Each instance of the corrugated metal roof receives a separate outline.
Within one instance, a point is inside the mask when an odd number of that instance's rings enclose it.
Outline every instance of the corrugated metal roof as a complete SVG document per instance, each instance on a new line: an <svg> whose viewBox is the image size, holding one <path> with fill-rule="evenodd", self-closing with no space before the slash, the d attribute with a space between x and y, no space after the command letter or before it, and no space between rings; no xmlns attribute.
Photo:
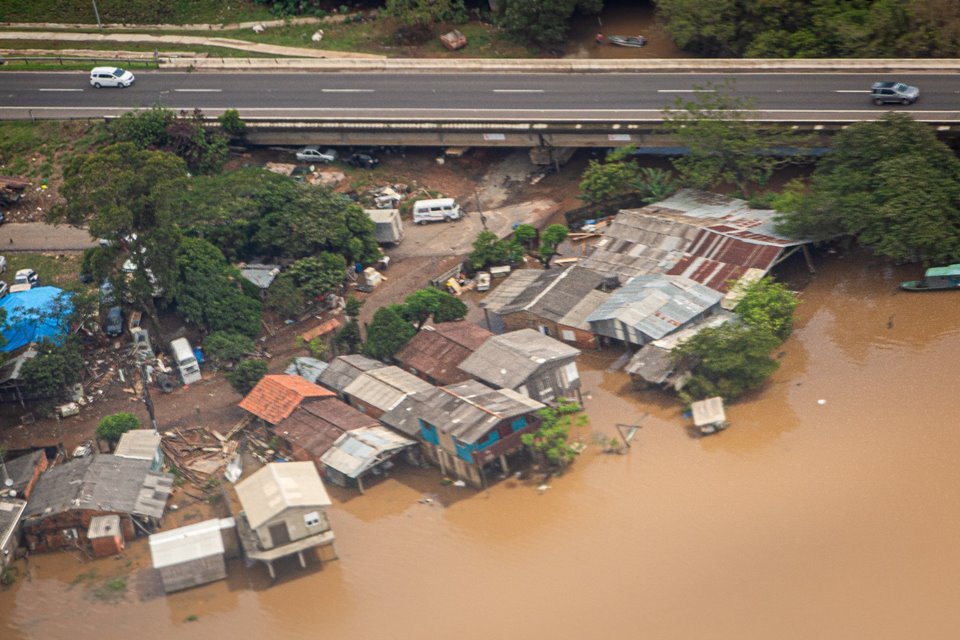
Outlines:
<svg viewBox="0 0 960 640"><path fill-rule="evenodd" d="M383 416L382 422L413 436L419 432L419 419L432 424L441 431L469 444L477 441L503 420L531 413L545 407L541 403L509 389L493 389L475 380L435 389L429 392L415 394Z"/></svg>
<svg viewBox="0 0 960 640"><path fill-rule="evenodd" d="M645 345L636 353L632 357L624 369L626 373L639 376L648 382L655 384L661 384L667 381L674 369L674 365L671 355L672 350L704 329L719 326L735 319L735 314L721 309L709 317L690 325L665 337L651 342Z"/></svg>
<svg viewBox="0 0 960 640"><path fill-rule="evenodd" d="M805 240L792 239L776 232L773 211L751 209L745 201L709 193L685 189L658 203L640 209L622 210L596 245L593 253L579 264L585 267L626 280L637 275L660 273L685 276L720 291L725 291L728 283L754 267L767 272L787 247L805 244Z"/></svg>
<svg viewBox="0 0 960 640"><path fill-rule="evenodd" d="M319 377L328 367L328 363L318 359L309 357L298 357L285 369L284 373L290 375L297 375L312 383L316 384Z"/></svg>
<svg viewBox="0 0 960 640"><path fill-rule="evenodd" d="M695 426L702 426L726 421L723 400L720 396L698 401L691 403L691 409Z"/></svg>
<svg viewBox="0 0 960 640"><path fill-rule="evenodd" d="M16 490L18 495L22 495L27 486L32 479L37 466L41 464L45 454L44 449L39 449L30 453L5 462L6 476L14 482L10 488Z"/></svg>
<svg viewBox="0 0 960 640"><path fill-rule="evenodd" d="M158 448L160 447L161 435L152 429L138 429L125 432L121 437L114 452L116 456L127 458L147 460L152 460L156 457Z"/></svg>
<svg viewBox="0 0 960 640"><path fill-rule="evenodd" d="M415 441L393 432L382 426L373 426L359 429L342 434L321 459L323 463L351 478L356 478L377 464L395 455L404 449L416 445Z"/></svg>
<svg viewBox="0 0 960 640"><path fill-rule="evenodd" d="M464 380L464 375L457 366L493 334L478 325L465 321L427 325L411 339L393 358L405 367L411 367L435 380L438 384L447 384Z"/></svg>
<svg viewBox="0 0 960 640"><path fill-rule="evenodd" d="M213 519L154 534L149 537L149 544L154 568L158 569L225 553L221 530L235 525L232 518L225 519Z"/></svg>
<svg viewBox="0 0 960 640"><path fill-rule="evenodd" d="M273 281L280 273L280 269L278 265L253 264L249 264L240 268L241 276L253 283L259 288L266 289L270 287Z"/></svg>
<svg viewBox="0 0 960 640"><path fill-rule="evenodd" d="M236 484L236 491L251 528L256 529L278 514L291 507L329 507L331 502L313 462L295 462L277 463L273 462L266 465L252 475Z"/></svg>
<svg viewBox="0 0 960 640"><path fill-rule="evenodd" d="M496 287L481 301L480 306L494 313L500 314L503 307L511 304L528 289L530 285L538 279L543 272L532 269L522 269L515 271Z"/></svg>
<svg viewBox="0 0 960 640"><path fill-rule="evenodd" d="M499 387L515 389L523 384L544 365L566 360L574 360L581 352L576 348L545 335L533 329L523 329L495 336L489 339L460 365L461 370L473 376Z"/></svg>
<svg viewBox="0 0 960 640"><path fill-rule="evenodd" d="M9 539L13 534L25 510L27 504L25 500L10 498L0 498L0 549L5 549Z"/></svg>
<svg viewBox="0 0 960 640"><path fill-rule="evenodd" d="M563 316L556 323L566 326L572 327L586 331L591 331L590 326L586 319L591 313L608 300L610 294L597 290L592 290L583 297Z"/></svg>
<svg viewBox="0 0 960 640"><path fill-rule="evenodd" d="M39 519L73 509L126 513L157 518L162 516L167 499L172 491L173 475L150 471L151 464L149 460L128 459L106 454L101 454L73 460L52 469L42 474L30 498L26 516Z"/></svg>
<svg viewBox="0 0 960 640"><path fill-rule="evenodd" d="M318 383L338 393L342 392L345 388L363 372L388 366L383 363L362 355L339 356L330 362L328 367L321 374L317 380Z"/></svg>
<svg viewBox="0 0 960 640"><path fill-rule="evenodd" d="M378 425L378 421L359 411L336 397L307 400L288 417L275 426L275 432L289 442L303 449L314 459L319 459L343 433L355 429Z"/></svg>
<svg viewBox="0 0 960 640"><path fill-rule="evenodd" d="M383 411L388 411L394 407L409 394L420 391L425 391L435 388L431 384L396 366L385 367L364 372L360 375L344 389L344 393Z"/></svg>
<svg viewBox="0 0 960 640"><path fill-rule="evenodd" d="M606 302L588 316L587 321L594 325L596 332L613 337L617 337L615 333L606 330L599 324L607 321L616 321L645 335L651 340L659 339L675 331L691 320L719 303L724 295L688 279L675 276L646 275L635 277L618 290L612 293Z"/></svg>

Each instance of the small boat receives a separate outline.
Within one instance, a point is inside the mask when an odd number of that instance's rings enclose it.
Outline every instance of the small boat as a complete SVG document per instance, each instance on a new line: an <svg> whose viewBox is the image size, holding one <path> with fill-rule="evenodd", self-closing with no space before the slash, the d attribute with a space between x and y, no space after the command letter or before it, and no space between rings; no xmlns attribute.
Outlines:
<svg viewBox="0 0 960 640"><path fill-rule="evenodd" d="M915 281L908 281L900 283L900 288L906 291L916 291L914 292L960 289L960 263L947 266L939 267L934 267L926 270L923 279Z"/></svg>
<svg viewBox="0 0 960 640"><path fill-rule="evenodd" d="M607 40L612 44L622 46L639 48L645 46L647 43L647 38L641 35L633 36L622 36L612 35L607 37Z"/></svg>

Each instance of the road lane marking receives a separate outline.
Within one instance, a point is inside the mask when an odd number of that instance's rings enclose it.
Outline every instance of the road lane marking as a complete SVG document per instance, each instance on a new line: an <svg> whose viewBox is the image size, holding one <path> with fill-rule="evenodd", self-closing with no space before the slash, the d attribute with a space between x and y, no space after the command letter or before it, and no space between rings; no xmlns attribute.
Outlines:
<svg viewBox="0 0 960 640"><path fill-rule="evenodd" d="M495 93L543 93L546 91L543 89L493 89L492 91Z"/></svg>
<svg viewBox="0 0 960 640"><path fill-rule="evenodd" d="M657 91L660 93L709 93L716 92L716 90L712 89L658 89Z"/></svg>
<svg viewBox="0 0 960 640"><path fill-rule="evenodd" d="M841 93L871 93L871 91L869 90L834 90L834 92Z"/></svg>
<svg viewBox="0 0 960 640"><path fill-rule="evenodd" d="M321 91L324 93L372 93L376 90L372 89L322 89Z"/></svg>
<svg viewBox="0 0 960 640"><path fill-rule="evenodd" d="M37 91L44 92L80 92L84 91L83 89L69 88L41 88Z"/></svg>
<svg viewBox="0 0 960 640"><path fill-rule="evenodd" d="M202 93L222 92L222 89L174 89L175 92Z"/></svg>

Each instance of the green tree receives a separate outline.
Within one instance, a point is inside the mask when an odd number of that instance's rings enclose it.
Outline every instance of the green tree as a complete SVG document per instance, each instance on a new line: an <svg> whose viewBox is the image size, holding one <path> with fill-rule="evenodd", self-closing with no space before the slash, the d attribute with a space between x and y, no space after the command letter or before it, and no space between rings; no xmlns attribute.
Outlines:
<svg viewBox="0 0 960 640"><path fill-rule="evenodd" d="M58 345L52 341L44 340L37 345L37 356L26 361L21 368L21 377L26 394L30 397L45 399L59 399L65 397L73 385L80 382L84 366L83 358L79 341L75 336L71 336Z"/></svg>
<svg viewBox="0 0 960 640"><path fill-rule="evenodd" d="M581 411L581 407L576 403L560 398L557 407L549 407L539 410L536 414L541 422L536 431L521 435L521 440L525 446L529 447L535 456L549 465L562 468L571 463L577 455L577 449L571 445L569 440L571 427L573 423L573 414Z"/></svg>
<svg viewBox="0 0 960 640"><path fill-rule="evenodd" d="M217 118L224 132L231 138L242 138L246 133L246 123L240 117L239 112L235 109L228 109Z"/></svg>
<svg viewBox="0 0 960 640"><path fill-rule="evenodd" d="M346 316L352 320L358 320L364 302L352 295L348 295L345 300L344 311Z"/></svg>
<svg viewBox="0 0 960 640"><path fill-rule="evenodd" d="M414 292L405 299L402 311L402 315L409 320L416 323L416 331L420 330L427 321L432 316L435 322L445 322L459 320L466 316L467 308L465 304L453 295L432 287L428 287Z"/></svg>
<svg viewBox="0 0 960 640"><path fill-rule="evenodd" d="M753 108L753 100L733 96L733 82L724 82L717 85L709 84L690 101L677 97L673 108L664 110L665 129L690 151L685 155L674 158L673 165L685 186L707 190L723 183L733 183L741 195L748 198L753 187L765 185L775 169L798 161L799 156L770 152L775 149L798 148L809 144L809 138L799 134L794 130L758 124L746 119L746 111Z"/></svg>
<svg viewBox="0 0 960 640"><path fill-rule="evenodd" d="M255 342L246 335L228 331L215 331L205 338L203 345L206 355L214 364L221 365L236 362L255 351L256 347Z"/></svg>
<svg viewBox="0 0 960 640"><path fill-rule="evenodd" d="M162 149L168 145L169 141L167 130L176 118L176 114L170 110L159 106L155 106L149 109L141 111L137 110L125 113L111 123L110 128L116 142L131 142L141 149Z"/></svg>
<svg viewBox="0 0 960 640"><path fill-rule="evenodd" d="M168 301L176 294L178 283L175 257L181 234L171 215L169 204L172 195L183 189L188 170L183 161L170 153L138 149L133 143L119 143L101 149L91 154L77 154L68 164L64 172L65 181L61 192L66 203L52 209L48 218L52 223L65 222L79 226L87 224L92 236L111 241L111 248L97 257L98 270L109 272L109 278L118 292L133 299L134 304L146 311L159 336L160 325L153 299L157 295ZM123 271L124 262L131 268Z"/></svg>
<svg viewBox="0 0 960 640"><path fill-rule="evenodd" d="M479 270L492 266L505 264L509 262L511 252L508 243L498 237L495 233L481 230L473 244L473 250L469 256L470 262L474 269Z"/></svg>
<svg viewBox="0 0 960 640"><path fill-rule="evenodd" d="M519 224L514 230L512 239L523 247L530 248L536 240L539 234L537 230L534 226L525 223L523 224Z"/></svg>
<svg viewBox="0 0 960 640"><path fill-rule="evenodd" d="M634 149L630 146L612 151L602 161L590 160L587 168L582 175L580 185L581 199L590 204L605 202L628 194L637 190L636 183L640 175L640 168L634 159L632 153Z"/></svg>
<svg viewBox="0 0 960 640"><path fill-rule="evenodd" d="M586 13L598 13L603 5L603 0L504 0L505 6L502 22L507 29L517 36L541 47L555 47L565 42L569 29L569 22L575 11Z"/></svg>
<svg viewBox="0 0 960 640"><path fill-rule="evenodd" d="M141 422L134 414L127 412L120 412L106 416L100 420L96 429L96 438L99 440L105 440L112 444L118 442L123 434L131 430L141 429Z"/></svg>
<svg viewBox="0 0 960 640"><path fill-rule="evenodd" d="M552 224L547 227L541 235L539 248L535 257L540 261L544 268L549 268L553 257L557 254L557 250L559 246L567 237L569 230L566 226L558 224Z"/></svg>
<svg viewBox="0 0 960 640"><path fill-rule="evenodd" d="M661 201L673 194L678 189L672 178L672 172L652 167L642 167L632 185L641 195L644 202L649 204Z"/></svg>
<svg viewBox="0 0 960 640"><path fill-rule="evenodd" d="M346 266L342 256L328 252L322 252L316 257L310 256L296 261L290 266L289 272L294 282L301 290L306 297L312 299L320 295L335 291L342 283L346 275Z"/></svg>
<svg viewBox="0 0 960 640"><path fill-rule="evenodd" d="M663 24L674 41L681 49L707 56L716 57L733 56L743 51L738 41L738 27L742 14L738 10L740 3L733 0L658 0L656 6L658 20Z"/></svg>
<svg viewBox="0 0 960 640"><path fill-rule="evenodd" d="M671 355L678 361L696 362L692 376L680 394L685 400L691 401L719 395L730 402L749 390L759 388L780 364L769 355L781 341L769 331L738 323L728 323L718 327L705 329L675 349Z"/></svg>
<svg viewBox="0 0 960 640"><path fill-rule="evenodd" d="M889 114L880 120L852 125L835 136L831 152L818 163L808 194L804 196L796 184L776 202L780 213L780 230L795 236L820 240L843 236L852 237L878 254L899 261L920 261L927 264L949 262L960 258L960 161L948 147L937 139L930 127L900 114Z"/></svg>
<svg viewBox="0 0 960 640"><path fill-rule="evenodd" d="M386 14L394 17L404 25L419 27L425 27L434 23L448 21L461 22L466 20L466 10L463 0L387 0L384 10Z"/></svg>
<svg viewBox="0 0 960 640"><path fill-rule="evenodd" d="M307 302L301 289L297 287L291 274L287 272L279 275L273 282L267 292L265 306L285 318L297 318L306 312Z"/></svg>
<svg viewBox="0 0 960 640"><path fill-rule="evenodd" d="M176 299L177 310L185 319L211 331L221 330L235 332L254 337L259 334L261 305L259 301L245 295L239 283L239 272L227 264L221 252L207 241L197 238L185 238L177 253L177 262L180 286Z"/></svg>
<svg viewBox="0 0 960 640"><path fill-rule="evenodd" d="M797 296L784 286L768 276L744 287L742 297L735 310L738 316L748 325L762 331L772 334L782 342L792 333L794 312L798 304Z"/></svg>
<svg viewBox="0 0 960 640"><path fill-rule="evenodd" d="M332 341L339 354L350 354L357 353L361 346L362 341L359 324L356 318L350 318L334 335Z"/></svg>
<svg viewBox="0 0 960 640"><path fill-rule="evenodd" d="M191 171L197 173L213 173L219 171L228 155L227 137L223 132L212 129L208 130L205 126L205 119L200 109L195 109L191 115L181 110L179 115L167 129L169 150L184 159Z"/></svg>
<svg viewBox="0 0 960 640"><path fill-rule="evenodd" d="M417 333L417 329L405 318L403 305L388 305L377 309L367 330L367 339L363 346L363 353L370 357L382 360L390 357L399 350Z"/></svg>
<svg viewBox="0 0 960 640"><path fill-rule="evenodd" d="M231 371L226 374L227 379L233 389L241 395L246 396L268 372L268 366L265 361L256 359L249 359L242 361Z"/></svg>

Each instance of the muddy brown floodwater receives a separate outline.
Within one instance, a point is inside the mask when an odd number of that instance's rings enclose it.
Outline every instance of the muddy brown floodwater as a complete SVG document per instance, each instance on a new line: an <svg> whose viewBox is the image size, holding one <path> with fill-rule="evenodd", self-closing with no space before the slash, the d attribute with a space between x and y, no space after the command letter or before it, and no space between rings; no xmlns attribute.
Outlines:
<svg viewBox="0 0 960 640"><path fill-rule="evenodd" d="M104 603L70 582L93 566L103 575L122 570L127 559L83 562L68 553L33 556L29 576L0 594L3 640L54 638L275 638L464 639L511 638L926 639L955 638L960 624L960 464L960 407L955 369L960 359L960 295L954 293L897 294L896 282L917 275L918 268L892 268L857 256L820 259L820 274L804 288L796 332L782 348L782 366L765 390L729 409L732 428L713 438L691 439L674 401L656 394L631 392L625 375L606 371L611 354L588 354L582 364L592 429L612 436L615 422L634 422L642 412L650 412L628 455L604 455L591 446L566 475L552 479L548 490L510 478L481 493L438 485L435 471L402 471L360 496L337 492L331 514L340 560L301 571L294 561L280 567L280 581L271 587L263 566L230 565L230 580L166 597L142 598L134 579L124 602ZM432 505L420 501L424 494L436 494ZM141 540L130 555L143 555Z"/></svg>

